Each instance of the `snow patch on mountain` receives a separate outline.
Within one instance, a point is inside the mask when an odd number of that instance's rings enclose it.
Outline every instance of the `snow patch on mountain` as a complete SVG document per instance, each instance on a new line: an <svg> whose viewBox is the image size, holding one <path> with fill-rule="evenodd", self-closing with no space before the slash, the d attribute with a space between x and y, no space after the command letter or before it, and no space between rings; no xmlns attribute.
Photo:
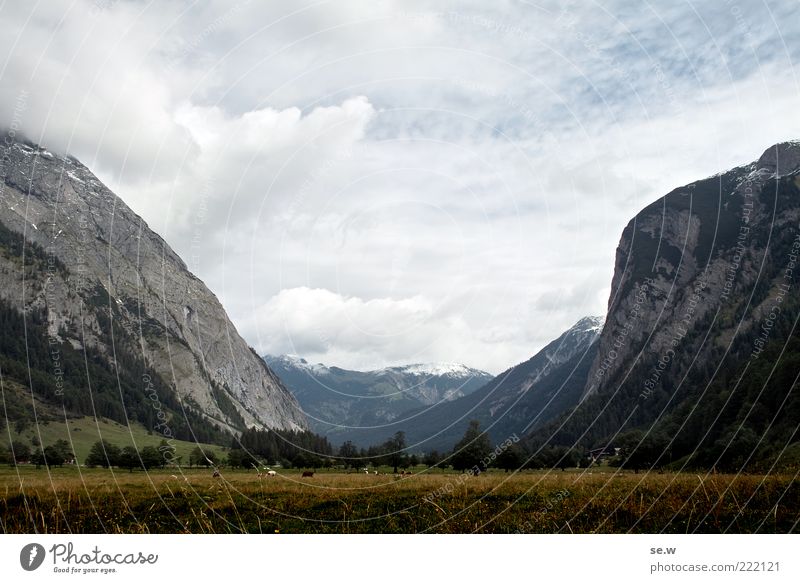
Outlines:
<svg viewBox="0 0 800 583"><path fill-rule="evenodd" d="M295 354L286 354L274 358L281 362L286 366L305 371L315 375L321 375L330 374L330 369L326 366L320 363L312 364L305 359Z"/></svg>
<svg viewBox="0 0 800 583"><path fill-rule="evenodd" d="M419 363L400 366L388 367L375 372L392 372L411 375L424 376L443 376L451 378L468 378L485 375L490 376L486 373L466 366L458 363Z"/></svg>

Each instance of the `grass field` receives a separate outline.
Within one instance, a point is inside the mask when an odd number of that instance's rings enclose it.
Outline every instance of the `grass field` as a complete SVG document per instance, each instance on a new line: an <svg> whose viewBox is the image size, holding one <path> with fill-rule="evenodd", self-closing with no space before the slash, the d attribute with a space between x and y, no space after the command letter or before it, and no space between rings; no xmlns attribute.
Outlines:
<svg viewBox="0 0 800 583"><path fill-rule="evenodd" d="M783 533L797 531L800 518L800 486L790 475L750 476L679 474L644 474L570 471L564 472L487 473L477 476L448 473L420 473L409 477L318 472L313 478L301 478L299 472L287 470L275 477L258 480L254 472L223 470L222 478L213 478L208 470L136 472L78 468L39 469L3 467L0 471L0 527L4 532L73 533L100 532L151 533L472 533L618 533L622 532Z"/></svg>
<svg viewBox="0 0 800 583"><path fill-rule="evenodd" d="M30 427L19 433L12 429L12 438L29 444L35 438L45 445L53 444L57 439L64 439L71 443L74 452L79 462L83 464L91 447L97 440L104 439L120 447L132 445L140 449L146 446L158 446L163 437L154 433L149 433L144 426L134 423L128 426L106 419L95 420L91 417L80 417L61 421L46 421ZM175 446L175 457L182 457L184 463L188 463L189 452L199 444L174 439L171 443ZM205 452L214 452L218 458L224 458L226 454L223 447L214 445L200 444ZM1 443L7 446L7 435L3 435Z"/></svg>

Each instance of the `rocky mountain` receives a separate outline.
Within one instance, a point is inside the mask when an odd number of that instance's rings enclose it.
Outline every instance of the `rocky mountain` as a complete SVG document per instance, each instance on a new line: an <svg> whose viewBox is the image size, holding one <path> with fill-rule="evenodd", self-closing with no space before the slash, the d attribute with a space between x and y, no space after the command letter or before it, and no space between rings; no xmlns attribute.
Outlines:
<svg viewBox="0 0 800 583"><path fill-rule="evenodd" d="M528 360L505 371L474 392L457 399L409 411L392 423L379 427L362 427L342 430L338 437L362 445L381 443L398 431L404 431L410 444L417 449L447 451L462 437L470 421L476 418L496 443L502 441L514 434L521 436L577 405L580 400L591 365L596 355L596 341L603 326L602 318L588 317L582 319Z"/></svg>
<svg viewBox="0 0 800 583"><path fill-rule="evenodd" d="M268 356L263 358L296 397L315 431L333 438L353 427L381 426L390 423L409 410L453 400L473 392L492 378L490 374L458 364L445 363L431 364L415 364L362 372L310 363L300 357L288 355Z"/></svg>
<svg viewBox="0 0 800 583"><path fill-rule="evenodd" d="M684 458L694 463L731 468L771 458L794 447L800 453L796 434L800 405L794 388L800 368L800 348L796 334L800 300L797 290L800 250L800 142L787 142L770 147L757 161L676 189L642 210L624 229L618 248L606 321L579 408L533 435L533 441L594 446L603 445L632 430L641 430L659 445L651 449L673 460Z"/></svg>
<svg viewBox="0 0 800 583"><path fill-rule="evenodd" d="M248 426L293 429L306 428L306 420L294 398L237 332L215 295L192 273L165 241L75 158L59 156L29 143L7 143L0 164L2 192L0 196L0 307L8 326L22 326L27 334L21 355L18 339L5 336L2 365L5 373L28 386L27 368L33 369L32 388L37 398L62 405L75 413L108 415L123 421L131 417L151 426L180 427L183 434L194 435L186 422L194 423L199 431L236 431Z"/></svg>

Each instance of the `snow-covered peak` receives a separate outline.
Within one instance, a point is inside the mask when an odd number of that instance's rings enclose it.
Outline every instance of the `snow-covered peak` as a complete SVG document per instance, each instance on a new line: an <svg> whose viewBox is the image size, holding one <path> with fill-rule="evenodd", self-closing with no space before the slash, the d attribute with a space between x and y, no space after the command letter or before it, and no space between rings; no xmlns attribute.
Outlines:
<svg viewBox="0 0 800 583"><path fill-rule="evenodd" d="M605 316L589 316L581 319L572 327L571 331L599 332L602 330L605 320Z"/></svg>
<svg viewBox="0 0 800 583"><path fill-rule="evenodd" d="M434 377L446 377L452 379L465 379L486 377L487 379L493 377L487 372L472 368L459 363L418 363L386 367L381 369L365 371L350 371L364 374L383 375L388 373L399 375ZM312 364L300 356L293 354L285 354L280 356L266 355L264 359L268 365L275 365L287 369L301 370L313 374L329 374L332 370L322 363Z"/></svg>
<svg viewBox="0 0 800 583"><path fill-rule="evenodd" d="M491 376L487 373L474 369L458 363L419 363L408 365L384 368L381 372L394 372L403 374L425 376L444 376L452 378L466 378L478 376Z"/></svg>
<svg viewBox="0 0 800 583"><path fill-rule="evenodd" d="M285 354L280 356L267 356L263 358L269 363L279 363L287 368L293 368L315 374L326 374L330 372L327 366L320 363L312 364L305 359L295 354Z"/></svg>

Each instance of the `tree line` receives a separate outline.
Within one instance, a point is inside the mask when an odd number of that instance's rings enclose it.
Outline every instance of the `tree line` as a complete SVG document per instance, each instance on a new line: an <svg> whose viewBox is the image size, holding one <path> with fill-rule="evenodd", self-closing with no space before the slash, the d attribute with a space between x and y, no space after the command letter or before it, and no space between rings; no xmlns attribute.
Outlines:
<svg viewBox="0 0 800 583"><path fill-rule="evenodd" d="M493 467L507 472L519 470L585 468L597 461L588 450L565 446L536 444L530 441L510 438L499 444L493 444L489 434L481 429L479 421L473 420L459 442L448 452L410 453L404 432L400 431L381 445L359 448L349 440L335 450L326 438L309 431L271 430L250 429L232 441L227 457L219 457L213 451L196 446L185 459L174 456L174 447L163 440L158 448L150 445L139 448L131 445L121 447L106 440L99 440L93 444L84 462L87 467L116 467L127 470L162 468L172 464L205 467L259 468L265 465L279 465L285 468L317 469L339 467L356 471L370 467L389 466L396 472L422 464L430 468L451 468L457 471L479 474ZM621 435L615 442L617 447L605 449L610 465L634 470L663 468L672 461L669 440L663 432L634 430ZM55 443L43 447L37 444L32 446L18 440L12 441L8 447L0 446L0 463L29 463L41 467L79 463L67 441L59 438Z"/></svg>

